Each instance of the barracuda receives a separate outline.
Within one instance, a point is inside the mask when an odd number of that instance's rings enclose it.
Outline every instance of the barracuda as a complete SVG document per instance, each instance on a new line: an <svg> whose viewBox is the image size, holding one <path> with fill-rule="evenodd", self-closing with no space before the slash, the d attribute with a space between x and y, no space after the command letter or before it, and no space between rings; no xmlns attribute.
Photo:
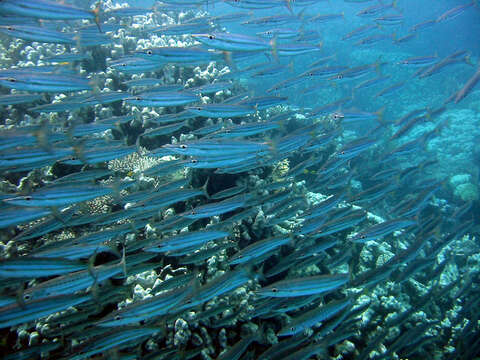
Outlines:
<svg viewBox="0 0 480 360"><path fill-rule="evenodd" d="M246 116L244 115L254 114L257 110L252 106L245 105L227 104L207 104L205 105L195 106L187 108L187 111L192 113L197 116L221 118Z"/></svg>
<svg viewBox="0 0 480 360"><path fill-rule="evenodd" d="M87 268L87 264L77 261L60 258L44 258L22 257L17 258L13 258L0 261L0 277L9 278L23 278L27 279L60 275L76 271L84 270Z"/></svg>
<svg viewBox="0 0 480 360"><path fill-rule="evenodd" d="M278 248L291 242L292 242L290 237L271 238L256 242L242 249L229 259L229 264L232 265L240 264L255 261L255 259L261 257L265 254L270 253L274 251Z"/></svg>
<svg viewBox="0 0 480 360"><path fill-rule="evenodd" d="M207 46L220 50L229 51L262 51L273 50L271 43L261 38L242 34L224 33L220 33L207 34L192 34L193 38Z"/></svg>
<svg viewBox="0 0 480 360"><path fill-rule="evenodd" d="M145 300L133 303L119 310L112 313L95 324L96 326L105 327L115 327L128 325L142 321L147 321L155 317L158 317L167 314L170 310L183 301L184 299L192 294L193 290L193 286L185 286L145 299Z"/></svg>
<svg viewBox="0 0 480 360"><path fill-rule="evenodd" d="M90 19L94 20L98 15L98 7L96 10L92 11L85 10L69 5L62 4L55 1L47 0L2 0L0 3L0 10L6 13L42 19L57 20L69 20Z"/></svg>
<svg viewBox="0 0 480 360"><path fill-rule="evenodd" d="M119 262L108 265L101 265L84 270L72 273L58 277L27 289L23 293L23 300L27 302L28 301L54 296L72 294L78 291L84 290L91 286L98 284L123 272L125 273L125 257Z"/></svg>
<svg viewBox="0 0 480 360"><path fill-rule="evenodd" d="M246 206L248 198L246 195L237 195L237 196L215 203L206 204L195 208L180 215L186 218L193 219L201 219L224 214Z"/></svg>
<svg viewBox="0 0 480 360"><path fill-rule="evenodd" d="M36 72L30 71L15 71L10 75L3 73L0 78L0 85L12 89L36 92L51 92L55 93L66 92L72 92L86 90L92 90L90 80L83 78L79 76L63 74Z"/></svg>
<svg viewBox="0 0 480 360"><path fill-rule="evenodd" d="M35 26L23 25L10 25L8 26L0 26L0 32L10 36L27 40L47 43L68 44L72 45L76 43L74 37L68 34Z"/></svg>
<svg viewBox="0 0 480 360"><path fill-rule="evenodd" d="M126 98L125 101L130 104L138 106L161 107L187 105L199 101L199 97L194 94L186 92L175 92L159 91L157 92L148 92L139 94L129 98Z"/></svg>
<svg viewBox="0 0 480 360"><path fill-rule="evenodd" d="M363 243L368 241L375 240L379 239L394 232L417 224L415 221L407 219L397 219L393 220L387 221L373 226L366 230L361 232L351 239L354 242L359 242Z"/></svg>
<svg viewBox="0 0 480 360"><path fill-rule="evenodd" d="M56 207L68 205L93 199L102 196L113 194L114 190L115 189L107 187L90 185L80 185L72 186L68 184L64 185L63 184L54 186L42 188L26 196L19 196L2 200L9 204L23 206L46 207Z"/></svg>
<svg viewBox="0 0 480 360"><path fill-rule="evenodd" d="M292 297L319 294L332 291L346 284L349 280L349 274L336 274L332 275L320 275L286 280L282 280L256 291L258 295L264 297Z"/></svg>
<svg viewBox="0 0 480 360"><path fill-rule="evenodd" d="M30 302L24 305L14 304L0 308L0 328L5 328L13 326L42 318L47 316L67 309L85 302L92 297L89 295L70 295L66 296L62 296L45 298Z"/></svg>
<svg viewBox="0 0 480 360"><path fill-rule="evenodd" d="M319 323L332 317L339 312L352 304L351 299L347 298L347 299L329 302L326 305L320 306L299 316L292 319L291 323L282 328L278 334L280 336L295 335Z"/></svg>
<svg viewBox="0 0 480 360"><path fill-rule="evenodd" d="M144 251L153 252L163 252L174 251L186 248L193 247L199 247L205 243L214 240L220 239L226 237L230 235L230 233L222 231L198 231L196 232L188 232L184 234L177 235L169 238L163 239L145 248L144 247Z"/></svg>

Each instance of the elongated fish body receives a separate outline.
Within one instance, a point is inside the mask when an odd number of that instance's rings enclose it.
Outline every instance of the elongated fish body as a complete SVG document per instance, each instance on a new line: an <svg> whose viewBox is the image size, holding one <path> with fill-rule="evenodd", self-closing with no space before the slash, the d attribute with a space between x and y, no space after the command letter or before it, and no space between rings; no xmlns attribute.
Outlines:
<svg viewBox="0 0 480 360"><path fill-rule="evenodd" d="M145 251L156 252L162 252L175 251L180 249L187 248L193 246L201 245L209 241L215 240L226 237L230 235L228 232L216 231L199 231L197 232L189 232L185 234L181 234L170 238L160 240L159 242L149 247L144 249Z"/></svg>
<svg viewBox="0 0 480 360"><path fill-rule="evenodd" d="M192 36L197 40L209 47L220 50L229 51L267 51L273 49L270 43L261 38L257 37L240 34L224 33L212 33L210 34L193 34Z"/></svg>
<svg viewBox="0 0 480 360"><path fill-rule="evenodd" d="M64 75L59 75L52 73L47 73L18 71L13 73L9 76L7 73L0 76L0 85L8 88L34 92L71 92L85 90L91 90L91 86L89 80L78 76L62 74Z"/></svg>
<svg viewBox="0 0 480 360"><path fill-rule="evenodd" d="M248 262L254 259L272 251L281 246L287 244L291 241L289 237L284 237L282 238L271 238L263 240L259 242L254 243L248 246L237 253L229 260L229 264L233 265Z"/></svg>
<svg viewBox="0 0 480 360"><path fill-rule="evenodd" d="M186 299L183 305L180 303L180 309L185 308L190 308L199 304L202 304L210 300L216 296L219 296L239 287L247 283L252 277L250 273L244 267L227 272L221 276L207 283L199 288L191 297Z"/></svg>
<svg viewBox="0 0 480 360"><path fill-rule="evenodd" d="M280 336L285 336L298 334L306 329L332 317L339 312L347 307L351 305L351 301L348 297L347 299L329 302L326 305L320 306L297 317L293 319L291 323L282 328L278 334Z"/></svg>
<svg viewBox="0 0 480 360"><path fill-rule="evenodd" d="M105 351L112 348L121 348L122 346L126 346L134 344L141 339L147 338L159 332L159 328L152 328L141 326L143 327L128 327L109 333L102 335L90 340L83 352L70 358L76 360L87 359L94 355Z"/></svg>
<svg viewBox="0 0 480 360"><path fill-rule="evenodd" d="M92 11L85 10L68 5L62 4L58 2L49 0L2 0L0 3L0 11L11 14L42 19L57 20L70 20L91 19L95 19L95 13Z"/></svg>
<svg viewBox="0 0 480 360"><path fill-rule="evenodd" d="M454 99L455 103L459 102L463 99L470 93L480 80L480 67L479 67L476 72L467 82L463 87L463 88L459 90L456 94Z"/></svg>
<svg viewBox="0 0 480 360"><path fill-rule="evenodd" d="M390 234L394 232L402 229L416 224L416 222L412 220L404 219L398 219L394 220L388 221L375 225L352 238L352 241L357 242L364 242L372 240L376 240Z"/></svg>
<svg viewBox="0 0 480 360"><path fill-rule="evenodd" d="M24 300L39 299L54 296L72 294L78 291L84 290L93 285L100 283L121 273L124 271L124 263L123 261L110 265L101 265L77 272L72 273L58 277L27 289L23 294Z"/></svg>
<svg viewBox="0 0 480 360"><path fill-rule="evenodd" d="M16 25L14 26L10 25L8 26L0 26L0 32L10 36L27 40L47 43L68 44L72 45L76 43L76 41L73 37L61 32L56 31L47 29L42 29L36 26L22 25Z"/></svg>
<svg viewBox="0 0 480 360"><path fill-rule="evenodd" d="M219 215L233 211L246 205L247 196L242 195L237 195L237 196L223 200L219 202L200 206L193 209L181 215L184 217L191 219L199 219L206 218Z"/></svg>
<svg viewBox="0 0 480 360"><path fill-rule="evenodd" d="M43 207L49 207L62 206L93 199L97 197L112 194L114 190L111 188L88 185L80 186L58 186L43 188L31 194L32 195L14 197L3 201L13 205Z"/></svg>
<svg viewBox="0 0 480 360"><path fill-rule="evenodd" d="M0 261L0 277L29 278L45 277L64 274L75 271L84 270L87 266L86 264L79 261L63 259L64 258L35 258L21 257L17 258L13 258Z"/></svg>
<svg viewBox="0 0 480 360"><path fill-rule="evenodd" d="M323 293L332 291L346 284L349 280L349 274L337 274L333 275L321 275L299 278L284 280L275 283L261 289L257 292L259 296L276 297L290 297L303 296Z"/></svg>
<svg viewBox="0 0 480 360"><path fill-rule="evenodd" d="M0 215L0 228L5 228L28 222L33 221L51 214L51 210L47 208L24 207L20 208L19 207L11 206L12 207L2 208Z"/></svg>
<svg viewBox="0 0 480 360"><path fill-rule="evenodd" d="M252 106L245 105L225 104L207 104L198 106L188 107L187 110L197 116L219 118L236 117L243 116L255 113L256 109Z"/></svg>
<svg viewBox="0 0 480 360"><path fill-rule="evenodd" d="M177 92L167 92L162 91L158 92L151 92L139 94L133 97L127 98L126 102L133 105L142 106L156 107L175 106L186 105L198 101L198 97L193 94Z"/></svg>
<svg viewBox="0 0 480 360"><path fill-rule="evenodd" d="M219 159L236 155L253 152L259 152L268 149L270 145L263 143L257 143L249 141L239 140L206 139L194 142L190 142L182 144L176 144L166 145L165 148L177 154L193 156L203 156L208 157L211 159Z"/></svg>
<svg viewBox="0 0 480 360"><path fill-rule="evenodd" d="M160 47L158 48L148 48L144 50L136 52L133 57L133 59L137 59L161 65L166 64L203 64L208 62L222 59L222 52L209 51L198 47L180 48L182 47Z"/></svg>
<svg viewBox="0 0 480 360"><path fill-rule="evenodd" d="M0 308L0 328L4 328L39 319L54 313L65 310L73 306L75 306L85 302L91 298L91 295L77 295L61 296L45 298L30 302L24 305L14 304Z"/></svg>
<svg viewBox="0 0 480 360"><path fill-rule="evenodd" d="M167 314L171 309L181 302L188 296L190 296L193 290L192 286L184 286L152 297L123 308L100 320L97 324L97 326L106 327L119 327L136 323Z"/></svg>

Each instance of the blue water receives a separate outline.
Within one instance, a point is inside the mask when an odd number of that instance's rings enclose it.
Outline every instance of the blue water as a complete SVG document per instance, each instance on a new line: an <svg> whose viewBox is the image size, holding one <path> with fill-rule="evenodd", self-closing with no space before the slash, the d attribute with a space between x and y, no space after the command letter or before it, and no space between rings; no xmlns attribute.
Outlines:
<svg viewBox="0 0 480 360"><path fill-rule="evenodd" d="M20 14L13 0L0 3L0 355L12 359L348 359L437 359L474 360L480 356L479 327L480 97L480 7L477 1L315 1L304 7L301 0L281 1L267 9L233 7L225 0L168 1L170 9L164 12L160 2L143 0L101 1L98 20L92 14L96 1L70 1L81 20L38 12ZM345 39L351 31L395 15L401 20L396 25L381 25L354 39ZM47 29L72 38L69 45L37 38ZM178 35L165 35L165 26L197 22L199 26ZM278 28L298 33L290 39L260 37L259 33ZM120 6L140 8L140 16L112 15L108 12ZM83 53L85 59L48 64L48 57ZM364 8L392 4L391 8L371 17L358 16ZM64 6L65 1L23 0L25 6ZM398 42L420 23L435 20L406 42ZM282 55L287 45L309 47L304 54ZM461 5L469 5L453 19L440 21L441 17ZM429 63L419 67L403 63L430 56ZM364 81L379 77L385 80L367 88L359 88ZM336 13L340 17L320 23L314 17ZM368 46L361 42L374 34L384 38ZM223 43L211 43L204 34L225 38ZM225 89L206 92L204 86L223 84ZM309 74L338 67L323 78ZM131 81L151 80L144 86L131 88ZM365 74L349 78L352 70L364 67ZM277 16L291 16L286 23L276 25ZM238 19L216 20L228 14L238 14ZM387 94L381 93L397 83L400 87ZM150 66L129 72L129 65ZM246 51L252 42L261 49ZM259 71L276 70L267 77ZM247 23L264 18L262 25ZM47 107L61 104L58 112Z"/></svg>

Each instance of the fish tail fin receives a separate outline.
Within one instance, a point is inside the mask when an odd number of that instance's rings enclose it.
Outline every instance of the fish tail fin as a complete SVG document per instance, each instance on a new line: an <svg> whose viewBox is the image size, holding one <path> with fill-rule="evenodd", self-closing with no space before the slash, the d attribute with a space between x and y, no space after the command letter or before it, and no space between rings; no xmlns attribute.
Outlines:
<svg viewBox="0 0 480 360"><path fill-rule="evenodd" d="M351 93L351 97L354 101L355 99L355 87L353 87Z"/></svg>
<svg viewBox="0 0 480 360"><path fill-rule="evenodd" d="M201 188L201 189L203 192L206 198L210 200L211 199L209 194L208 193L208 186L210 178L211 177L207 177L207 179L204 184Z"/></svg>
<svg viewBox="0 0 480 360"><path fill-rule="evenodd" d="M126 260L125 260L126 258L125 251L126 253L125 246L123 246L122 253L122 258L119 264L122 266L122 270L125 277L126 279L127 275Z"/></svg>
<svg viewBox="0 0 480 360"><path fill-rule="evenodd" d="M296 16L301 22L301 28L303 31L303 27L305 23L306 18L305 14L307 7L303 8Z"/></svg>
<svg viewBox="0 0 480 360"><path fill-rule="evenodd" d="M278 64L279 60L278 55L277 40L277 36L273 36L275 37L270 41L270 45L272 50L271 51L273 57L276 61Z"/></svg>
<svg viewBox="0 0 480 360"><path fill-rule="evenodd" d="M251 278L252 279L256 279L261 281L265 281L266 279L264 271L264 264L266 263L262 263L262 264L258 270L256 271L254 270L252 266L247 266L246 271L247 269L248 274Z"/></svg>
<svg viewBox="0 0 480 360"><path fill-rule="evenodd" d="M96 5L94 10L93 11L94 16L95 16L94 20L98 28L100 33L104 33L103 32L100 25L100 12L101 8L102 0L99 0Z"/></svg>
<svg viewBox="0 0 480 360"><path fill-rule="evenodd" d="M42 121L40 128L37 130L35 130L33 135L35 136L37 141L41 148L42 148L48 152L52 151L51 150L48 139L50 131L49 125L47 121Z"/></svg>
<svg viewBox="0 0 480 360"><path fill-rule="evenodd" d="M386 107L385 106L381 108L376 112L377 116L376 120L382 125L386 125L385 121L384 120L384 115Z"/></svg>
<svg viewBox="0 0 480 360"><path fill-rule="evenodd" d="M226 51L224 51L223 54L224 60L227 64L227 65L233 69L236 69L236 66L233 60L233 57L232 52Z"/></svg>
<svg viewBox="0 0 480 360"><path fill-rule="evenodd" d="M474 66L474 64L471 58L471 55L469 54L467 54L464 58L465 63L471 66Z"/></svg>
<svg viewBox="0 0 480 360"><path fill-rule="evenodd" d="M294 73L294 63L293 59L292 59L287 66L288 69L290 73Z"/></svg>
<svg viewBox="0 0 480 360"><path fill-rule="evenodd" d="M140 142L141 136L138 136L135 143L136 148L136 152L140 154L141 152L141 147Z"/></svg>
<svg viewBox="0 0 480 360"><path fill-rule="evenodd" d="M52 211L52 216L66 226L66 222L62 216L62 215L59 209L55 207L50 207L51 213Z"/></svg>
<svg viewBox="0 0 480 360"><path fill-rule="evenodd" d="M434 129L435 134L438 135L440 134L443 129L449 127L451 123L451 117L447 117L447 118L439 123Z"/></svg>
<svg viewBox="0 0 480 360"><path fill-rule="evenodd" d="M292 1L293 0L285 0L285 5L287 9L288 9L291 14L293 14Z"/></svg>
<svg viewBox="0 0 480 360"><path fill-rule="evenodd" d="M121 201L121 193L122 187L119 179L118 178L114 178L113 184L111 185L112 191L113 189L112 196L115 202L120 203Z"/></svg>
<svg viewBox="0 0 480 360"><path fill-rule="evenodd" d="M20 308L25 309L26 307L23 284L21 284L17 292L16 297L17 302L20 307Z"/></svg>
<svg viewBox="0 0 480 360"><path fill-rule="evenodd" d="M295 247L296 242L295 235L294 233L291 233L287 236L289 236L289 240L288 245L292 247Z"/></svg>
<svg viewBox="0 0 480 360"><path fill-rule="evenodd" d="M93 254L88 260L88 272L94 280L94 286L97 282L97 275L94 268L95 265L94 265L96 257L96 254Z"/></svg>
<svg viewBox="0 0 480 360"><path fill-rule="evenodd" d="M377 74L381 74L382 66L384 63L382 61L382 56L379 56L373 65Z"/></svg>
<svg viewBox="0 0 480 360"><path fill-rule="evenodd" d="M84 163L88 163L86 162L85 153L85 144L84 146L85 140L80 140L73 145L73 149L75 156L79 159ZM71 140L73 143L73 138Z"/></svg>

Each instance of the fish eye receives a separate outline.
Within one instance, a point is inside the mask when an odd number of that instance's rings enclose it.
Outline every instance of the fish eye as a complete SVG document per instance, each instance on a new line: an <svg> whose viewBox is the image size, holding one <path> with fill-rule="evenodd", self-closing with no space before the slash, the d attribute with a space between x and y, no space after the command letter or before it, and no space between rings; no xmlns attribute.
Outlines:
<svg viewBox="0 0 480 360"><path fill-rule="evenodd" d="M361 239L365 239L366 237L367 236L363 234L360 236Z"/></svg>
<svg viewBox="0 0 480 360"><path fill-rule="evenodd" d="M337 77L337 79L342 79L343 77L343 75L342 74L338 74Z"/></svg>
<svg viewBox="0 0 480 360"><path fill-rule="evenodd" d="M32 198L31 196L25 196L24 199L25 200L29 201L33 199Z"/></svg>
<svg viewBox="0 0 480 360"><path fill-rule="evenodd" d="M215 38L215 36L214 35L210 35L208 36L210 40L216 39Z"/></svg>
<svg viewBox="0 0 480 360"><path fill-rule="evenodd" d="M141 97L135 97L135 100L139 101L142 100Z"/></svg>
<svg viewBox="0 0 480 360"><path fill-rule="evenodd" d="M290 330L293 331L295 330L295 327L291 327Z"/></svg>
<svg viewBox="0 0 480 360"><path fill-rule="evenodd" d="M146 51L147 55L152 55L153 53L154 52L150 49L149 49Z"/></svg>
<svg viewBox="0 0 480 360"><path fill-rule="evenodd" d="M193 164L198 163L198 160L197 159L193 159L192 158L191 163L195 163Z"/></svg>
<svg viewBox="0 0 480 360"><path fill-rule="evenodd" d="M8 30L10 31L14 30L12 26L8 26L7 29Z"/></svg>
<svg viewBox="0 0 480 360"><path fill-rule="evenodd" d="M16 82L16 79L14 78L7 78L7 81L12 82Z"/></svg>
<svg viewBox="0 0 480 360"><path fill-rule="evenodd" d="M278 290L277 288L272 288L271 291L275 293L279 291Z"/></svg>
<svg viewBox="0 0 480 360"><path fill-rule="evenodd" d="M24 300L30 300L31 299L31 295L29 294L24 294Z"/></svg>
<svg viewBox="0 0 480 360"><path fill-rule="evenodd" d="M119 319L120 321L121 317L120 315L116 315L114 318L114 320L118 321Z"/></svg>
<svg viewBox="0 0 480 360"><path fill-rule="evenodd" d="M182 149L186 149L187 147L187 145L185 144L181 144L179 147Z"/></svg>

